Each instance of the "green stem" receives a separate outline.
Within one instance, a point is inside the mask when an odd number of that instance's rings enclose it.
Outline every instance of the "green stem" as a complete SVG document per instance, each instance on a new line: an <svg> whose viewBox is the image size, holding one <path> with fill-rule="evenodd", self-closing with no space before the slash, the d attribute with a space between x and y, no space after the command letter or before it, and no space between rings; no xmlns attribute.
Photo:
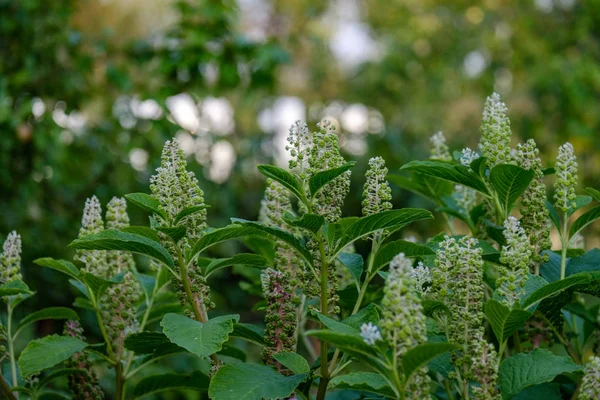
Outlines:
<svg viewBox="0 0 600 400"><path fill-rule="evenodd" d="M321 305L321 311L323 315L327 316L328 312L328 264L322 235L319 233L319 248L321 259ZM321 376L316 400L324 400L326 393L329 380L328 349L327 343L325 341L321 341L320 358ZM321 328L325 330L325 325L321 322Z"/></svg>
<svg viewBox="0 0 600 400"><path fill-rule="evenodd" d="M503 355L505 351L507 343L507 341L505 341L501 343L499 348L497 360L497 366L499 367L503 358Z"/></svg>
<svg viewBox="0 0 600 400"><path fill-rule="evenodd" d="M15 387L17 386L17 375L15 355L14 346L14 342L12 334L12 319L13 307L9 304L7 307L8 314L7 319L8 317L7 326L7 339L9 350L9 354L11 367L12 379L12 386Z"/></svg>
<svg viewBox="0 0 600 400"><path fill-rule="evenodd" d="M568 236L568 217L566 212L563 219L563 224L561 238L562 247L561 256L561 280L565 278L566 272L566 263L568 243L569 243Z"/></svg>
<svg viewBox="0 0 600 400"><path fill-rule="evenodd" d="M0 372L0 386L2 390L6 395L6 399L11 400L17 400L17 398L8 385L8 384Z"/></svg>
<svg viewBox="0 0 600 400"><path fill-rule="evenodd" d="M120 400L124 398L123 396L124 394L125 380L123 374L123 368L121 362L117 362L115 366L116 378L116 400Z"/></svg>

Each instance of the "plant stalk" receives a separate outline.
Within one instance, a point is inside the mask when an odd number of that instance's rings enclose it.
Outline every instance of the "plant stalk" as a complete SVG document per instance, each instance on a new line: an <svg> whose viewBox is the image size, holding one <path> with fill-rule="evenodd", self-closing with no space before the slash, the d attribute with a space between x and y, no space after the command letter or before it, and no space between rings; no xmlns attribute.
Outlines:
<svg viewBox="0 0 600 400"><path fill-rule="evenodd" d="M17 398L8 385L8 384L2 375L1 373L0 375L0 386L2 390L6 395L6 399L11 400L17 400Z"/></svg>
<svg viewBox="0 0 600 400"><path fill-rule="evenodd" d="M561 258L561 280L565 278L566 272L566 263L568 243L569 243L568 236L568 217L566 213L565 213L563 221L562 233L561 238L562 245Z"/></svg>
<svg viewBox="0 0 600 400"><path fill-rule="evenodd" d="M323 315L328 315L328 264L323 239L321 235L319 235L319 247L321 258L321 311ZM321 340L320 357L321 357L320 361L321 377L318 389L316 400L324 400L329 380L328 349L327 343ZM325 329L324 323L321 323L321 328Z"/></svg>
<svg viewBox="0 0 600 400"><path fill-rule="evenodd" d="M17 386L17 376L15 355L13 339L12 332L12 320L13 308L9 303L7 306L8 315L7 318L8 318L7 325L7 338L11 368L12 380L12 386L15 387Z"/></svg>

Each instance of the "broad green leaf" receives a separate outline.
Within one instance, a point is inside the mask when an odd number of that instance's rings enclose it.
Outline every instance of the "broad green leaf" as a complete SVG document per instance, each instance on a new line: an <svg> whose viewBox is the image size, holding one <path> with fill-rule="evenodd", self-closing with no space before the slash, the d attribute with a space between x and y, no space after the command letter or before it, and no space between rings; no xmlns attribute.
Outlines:
<svg viewBox="0 0 600 400"><path fill-rule="evenodd" d="M48 307L50 308L45 308L27 315L26 317L22 319L17 327L17 332L24 328L26 326L30 324L41 320L54 319L79 320L77 313L69 308L63 307Z"/></svg>
<svg viewBox="0 0 600 400"><path fill-rule="evenodd" d="M69 282L72 285L78 290L89 300L91 300L91 296L89 291L82 281L73 279L70 279Z"/></svg>
<svg viewBox="0 0 600 400"><path fill-rule="evenodd" d="M295 218L290 214L285 214L283 217L284 222L288 225L305 229L313 233L317 233L325 223L324 217L319 215L313 214L304 214L299 218Z"/></svg>
<svg viewBox="0 0 600 400"><path fill-rule="evenodd" d="M568 357L558 356L545 349L537 349L530 353L520 353L506 359L502 363L499 370L501 394L504 400L512 399L516 395L526 388L535 385L551 381L557 376L563 373L571 373L581 371L582 367L576 364Z"/></svg>
<svg viewBox="0 0 600 400"><path fill-rule="evenodd" d="M93 304L86 298L80 297L76 297L76 298L73 303L73 306L79 308L92 311L95 311Z"/></svg>
<svg viewBox="0 0 600 400"><path fill-rule="evenodd" d="M351 326L342 322L333 319L321 313L317 312L316 315L317 317L326 327L334 332L339 333L358 336L360 333L360 327Z"/></svg>
<svg viewBox="0 0 600 400"><path fill-rule="evenodd" d="M437 357L451 350L457 350L461 347L455 344L446 342L438 342L436 343L425 343L417 346L408 351L402 358L403 371L406 379L407 380L418 370Z"/></svg>
<svg viewBox="0 0 600 400"><path fill-rule="evenodd" d="M372 302L365 307L361 309L355 314L348 317L343 320L342 319L342 323L349 326L354 328L359 331L362 325L370 322L374 324L378 324L380 318L379 309L377 305Z"/></svg>
<svg viewBox="0 0 600 400"><path fill-rule="evenodd" d="M305 374L309 372L310 368L306 359L298 354L291 352L280 352L274 354L272 357L295 374Z"/></svg>
<svg viewBox="0 0 600 400"><path fill-rule="evenodd" d="M437 205L442 205L442 198L451 195L454 187L453 183L446 180L420 174L413 172L410 177L399 175L388 174L387 178L391 184L392 183L404 189L429 199Z"/></svg>
<svg viewBox="0 0 600 400"><path fill-rule="evenodd" d="M448 308L443 302L434 300L430 300L424 299L423 301L422 299L423 312L426 316L431 317L436 313L441 312L449 312Z"/></svg>
<svg viewBox="0 0 600 400"><path fill-rule="evenodd" d="M308 377L304 374L285 377L275 371L270 367L256 364L239 363L222 366L212 379L210 384L209 393L209 397L214 400L266 400L285 399L292 395L297 386Z"/></svg>
<svg viewBox="0 0 600 400"><path fill-rule="evenodd" d="M597 201L600 202L600 191L590 187L586 187L584 190Z"/></svg>
<svg viewBox="0 0 600 400"><path fill-rule="evenodd" d="M586 252L580 256L571 258L568 262L566 269L566 276L569 276L583 272L591 272L600 271L600 249L596 248Z"/></svg>
<svg viewBox="0 0 600 400"><path fill-rule="evenodd" d="M304 202L305 198L303 191L302 183L293 175L289 172L279 167L271 165L258 165L257 168L263 175L276 181L289 190L293 194L301 201Z"/></svg>
<svg viewBox="0 0 600 400"><path fill-rule="evenodd" d="M326 223L323 229L323 233L328 245L332 248L336 248L343 234L343 226L339 223Z"/></svg>
<svg viewBox="0 0 600 400"><path fill-rule="evenodd" d="M158 227L157 230L165 234L171 238L175 243L178 243L181 239L185 237L187 233L187 228L183 225L175 227Z"/></svg>
<svg viewBox="0 0 600 400"><path fill-rule="evenodd" d="M112 278L108 280L98 277L90 273L86 272L81 272L81 281L85 284L87 289L91 291L95 297L96 300L100 299L100 298L110 286L121 283L123 279L124 273L121 273Z"/></svg>
<svg viewBox="0 0 600 400"><path fill-rule="evenodd" d="M140 332L131 334L126 337L124 343L124 347L138 355L141 354L152 354L156 349L162 345L171 343L165 334L158 332L143 331L145 332Z"/></svg>
<svg viewBox="0 0 600 400"><path fill-rule="evenodd" d="M69 246L76 249L89 250L114 250L127 251L147 255L160 261L173 268L174 263L168 251L157 242L143 236L118 230L110 229L95 234L87 235L73 241Z"/></svg>
<svg viewBox="0 0 600 400"><path fill-rule="evenodd" d="M256 326L251 324L239 323L234 323L233 327L233 331L229 336L237 337L260 345L264 345L264 331L260 328Z"/></svg>
<svg viewBox="0 0 600 400"><path fill-rule="evenodd" d="M173 225L177 225L180 221L189 216L206 209L210 207L209 205L201 205L197 206L189 207L181 211L177 214L173 223Z"/></svg>
<svg viewBox="0 0 600 400"><path fill-rule="evenodd" d="M237 254L230 258L216 259L211 262L205 267L204 271L206 276L209 275L217 270L230 266L238 265L245 266L262 269L268 267L267 260L263 257L257 254L241 253L242 254Z"/></svg>
<svg viewBox="0 0 600 400"><path fill-rule="evenodd" d="M32 374L52 367L57 364L64 361L72 356L76 353L84 350L87 345L85 342L69 336L50 335L43 338L31 341L23 351L20 356L18 361L20 372L23 377L27 377Z"/></svg>
<svg viewBox="0 0 600 400"><path fill-rule="evenodd" d="M45 267L53 269L66 274L73 278L77 279L79 272L78 268L72 263L68 261L62 260L56 260L52 258L47 257L45 258L39 258L33 261L36 264Z"/></svg>
<svg viewBox="0 0 600 400"><path fill-rule="evenodd" d="M24 294L29 294L33 293L25 283L21 280L13 280L6 283L0 285L0 297L17 295Z"/></svg>
<svg viewBox="0 0 600 400"><path fill-rule="evenodd" d="M503 343L529 319L534 314L528 311L517 309L512 310L503 304L496 300L490 298L485 305L485 313L500 344Z"/></svg>
<svg viewBox="0 0 600 400"><path fill-rule="evenodd" d="M123 232L130 233L142 236L152 240L156 242L160 242L161 240L158 235L158 232L155 230L146 226L129 226L119 229L119 230Z"/></svg>
<svg viewBox="0 0 600 400"><path fill-rule="evenodd" d="M167 218L165 213L160 208L160 203L153 197L145 193L133 193L129 194L126 194L125 197L128 201L142 209L152 214L159 215L164 221Z"/></svg>
<svg viewBox="0 0 600 400"><path fill-rule="evenodd" d="M345 253L343 252L339 254L338 259L348 270L354 279L357 285L360 285L362 272L363 272L364 261L361 255L356 253Z"/></svg>
<svg viewBox="0 0 600 400"><path fill-rule="evenodd" d="M225 364L239 361L246 362L247 358L247 355L245 351L239 348L232 346L226 344L221 351L220 350L217 354Z"/></svg>
<svg viewBox="0 0 600 400"><path fill-rule="evenodd" d="M596 280L600 279L600 272L584 272L567 277L562 280L550 283L533 292L532 294L522 301L521 306L524 309L538 302L550 297L555 296L564 291L575 287L595 282Z"/></svg>
<svg viewBox="0 0 600 400"><path fill-rule="evenodd" d="M511 400L537 400L541 399L546 400L563 400L560 390L560 384L556 383L544 383L528 387L512 398Z"/></svg>
<svg viewBox="0 0 600 400"><path fill-rule="evenodd" d="M587 226L595 221L600 218L600 206L598 206L590 210L589 210L576 219L573 223L570 228L569 235L570 238L574 237L578 232Z"/></svg>
<svg viewBox="0 0 600 400"><path fill-rule="evenodd" d="M569 209L567 213L569 217L575 213L576 211L585 206L589 204L590 204L593 199L591 196L583 195L577 195L575 199L575 206L570 208Z"/></svg>
<svg viewBox="0 0 600 400"><path fill-rule="evenodd" d="M460 184L474 189L486 195L490 194L488 189L485 183L478 174L474 172L467 167L452 163L435 160L429 160L425 161L413 161L406 164L401 167L401 170L407 170L414 171L427 176L430 176Z"/></svg>
<svg viewBox="0 0 600 400"><path fill-rule="evenodd" d="M166 391L181 390L190 390L199 393L208 391L210 381L208 377L199 371L195 371L190 375L183 375L171 373L148 376L138 382L133 392L134 398L140 398L148 395Z"/></svg>
<svg viewBox="0 0 600 400"><path fill-rule="evenodd" d="M557 254L554 252L547 250L541 254L548 255L548 261L540 265L540 275L549 282L552 282L560 280L561 268L561 255ZM568 258L566 261L568 270L568 264L570 260Z"/></svg>
<svg viewBox="0 0 600 400"><path fill-rule="evenodd" d="M201 358L207 357L221 350L223 345L228 339L230 334L233 330L233 324L239 320L239 315L232 315L220 316L209 320L204 324L181 315L170 313L164 316L161 324L164 333L172 343L182 347Z"/></svg>
<svg viewBox="0 0 600 400"><path fill-rule="evenodd" d="M380 374L368 372L354 372L344 375L335 377L330 382L328 386L330 388L345 389L351 389L373 393L392 398L397 398L393 390L389 385L385 378Z"/></svg>
<svg viewBox="0 0 600 400"><path fill-rule="evenodd" d="M534 170L526 170L518 166L507 164L500 164L492 168L490 174L490 182L497 194L503 209L508 214L516 201L527 188L533 178L534 174Z"/></svg>
<svg viewBox="0 0 600 400"><path fill-rule="evenodd" d="M561 227L560 218L557 211L552 204L548 201L545 202L547 210L548 208L550 219L556 228L560 231Z"/></svg>
<svg viewBox="0 0 600 400"><path fill-rule="evenodd" d="M345 230L342 238L336 250L335 255L342 251L347 245L370 234L384 229L391 233L395 231L399 230L413 222L433 218L432 214L428 210L420 209L404 208L406 209L392 210L386 211L361 218L349 226Z"/></svg>
<svg viewBox="0 0 600 400"><path fill-rule="evenodd" d="M349 170L357 163L354 162L349 162L339 167L319 172L313 175L309 180L309 188L311 197L315 197L317 194L324 186Z"/></svg>
<svg viewBox="0 0 600 400"><path fill-rule="evenodd" d="M389 264L394 257L400 253L404 253L405 257L419 257L431 255L435 255L435 251L427 246L404 240L399 240L387 243L378 250L373 261L372 273L373 275L382 268Z"/></svg>
<svg viewBox="0 0 600 400"><path fill-rule="evenodd" d="M486 161L487 161L486 157L479 157L475 159L470 163L469 168L473 171L477 173L480 177L484 177L485 176L486 166Z"/></svg>
<svg viewBox="0 0 600 400"><path fill-rule="evenodd" d="M187 255L187 259L190 260L194 259L198 254L214 245L225 241L250 235L257 233L253 229L237 224L233 224L222 228L215 229L205 234L194 244L192 249Z"/></svg>
<svg viewBox="0 0 600 400"><path fill-rule="evenodd" d="M234 218L232 218L232 222L250 230L254 234L262 234L266 233L285 242L297 251L311 266L312 264L312 255L301 240L292 234L282 229L265 225L257 222Z"/></svg>

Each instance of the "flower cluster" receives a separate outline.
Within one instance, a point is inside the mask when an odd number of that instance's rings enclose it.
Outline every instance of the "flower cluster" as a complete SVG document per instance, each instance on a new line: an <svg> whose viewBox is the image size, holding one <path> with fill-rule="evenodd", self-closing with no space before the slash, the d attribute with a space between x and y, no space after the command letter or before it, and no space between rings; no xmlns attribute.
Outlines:
<svg viewBox="0 0 600 400"><path fill-rule="evenodd" d="M295 351L296 343L296 307L293 301L293 291L289 284L289 275L284 272L268 268L261 275L262 288L267 304L265 319L266 326L265 333L265 346L263 350L263 359L265 363L276 366L279 372L285 373L289 372L281 365L273 359L273 355L285 351Z"/></svg>
<svg viewBox="0 0 600 400"><path fill-rule="evenodd" d="M568 142L559 147L559 152L555 167L556 169L556 180L554 185L555 191L554 197L555 201L555 207L565 213L575 207L575 202L576 196L575 189L578 183L577 168L578 164L577 164L573 146Z"/></svg>
<svg viewBox="0 0 600 400"><path fill-rule="evenodd" d="M486 99L482 118L481 129L482 136L480 146L482 153L487 159L488 164L490 168L500 164L508 164L511 160L511 147L510 149L511 134L510 121L507 115L507 108L497 93L494 93Z"/></svg>
<svg viewBox="0 0 600 400"><path fill-rule="evenodd" d="M368 323L364 323L361 327L361 332L360 334L364 342L369 345L373 345L377 342L382 340L382 336L380 332L378 327L370 322Z"/></svg>
<svg viewBox="0 0 600 400"><path fill-rule="evenodd" d="M78 400L100 400L104 399L104 395L99 385L97 375L92 369L92 364L87 354L82 352L75 354L65 362L65 367L79 370L81 372L67 376L69 389L73 392L73 399ZM70 320L65 323L64 328L63 335L72 337L84 341L83 330L79 322L74 320Z"/></svg>
<svg viewBox="0 0 600 400"><path fill-rule="evenodd" d="M463 166L470 167L471 163L475 160L481 157L478 153L467 147L467 148L463 149L462 152L460 159L460 162Z"/></svg>
<svg viewBox="0 0 600 400"><path fill-rule="evenodd" d="M79 237L98 233L104 230L104 222L102 218L102 210L100 202L95 195L91 198L86 199L84 207ZM106 252L99 250L77 250L77 251L74 259L84 264L85 271L97 276L104 277L108 276L108 265L106 259Z"/></svg>
<svg viewBox="0 0 600 400"><path fill-rule="evenodd" d="M578 400L595 400L600 398L600 357L594 356L589 359L589 360L585 368L584 375L581 382L581 387L580 385Z"/></svg>
<svg viewBox="0 0 600 400"><path fill-rule="evenodd" d="M290 152L291 158L289 162L289 168L297 170L299 176L305 182L308 178L308 174L310 150L312 146L312 136L310 133L306 124L296 120L289 130L289 134L287 140L289 144L286 146L286 150Z"/></svg>
<svg viewBox="0 0 600 400"><path fill-rule="evenodd" d="M431 273L428 267L426 267L423 263L419 261L417 265L413 270L411 275L415 282L415 287L418 293L422 295L426 294L430 289L429 285L432 283Z"/></svg>
<svg viewBox="0 0 600 400"><path fill-rule="evenodd" d="M504 236L507 244L502 246L500 261L505 267L500 269L501 275L497 281L497 293L504 297L503 303L511 308L517 303L524 292L524 287L528 277L529 267L532 250L527 234L515 217L509 216L504 225Z"/></svg>
<svg viewBox="0 0 600 400"><path fill-rule="evenodd" d="M441 131L436 133L430 137L431 149L431 153L430 158L436 160L447 161L451 161L452 157L449 151L449 148L446 143L446 139L443 133Z"/></svg>
<svg viewBox="0 0 600 400"><path fill-rule="evenodd" d="M479 384L479 386L473 386L473 400L500 400L501 398L497 388L498 374L498 369L497 354L492 344L488 343L483 339L475 343L473 356L471 360L473 377Z"/></svg>
<svg viewBox="0 0 600 400"><path fill-rule="evenodd" d="M0 255L0 284L9 282L15 280L21 279L21 255L22 247L20 235L14 231L9 233L3 245L2 253Z"/></svg>
<svg viewBox="0 0 600 400"><path fill-rule="evenodd" d="M366 174L366 180L363 191L362 212L364 216L372 215L392 208L391 199L392 199L390 186L386 179L386 177L388 170L385 166L385 160L381 157L374 157L369 160L369 168Z"/></svg>
<svg viewBox="0 0 600 400"><path fill-rule="evenodd" d="M539 157L539 151L534 140L530 139L526 143L517 145L517 162L519 166L525 169L534 171L534 177L530 184L522 196L521 207L520 211L522 216L521 223L527 233L529 240L533 247L532 264L533 272L537 272L541 264L547 261L548 256L540 254L545 250L551 249L552 244L550 239L549 212L546 206L546 187L543 181L544 175L542 169L541 159Z"/></svg>

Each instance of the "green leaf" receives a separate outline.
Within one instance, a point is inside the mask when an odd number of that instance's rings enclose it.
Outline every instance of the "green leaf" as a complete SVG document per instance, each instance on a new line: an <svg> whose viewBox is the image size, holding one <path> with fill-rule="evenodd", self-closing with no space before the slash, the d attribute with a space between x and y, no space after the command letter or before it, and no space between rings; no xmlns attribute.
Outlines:
<svg viewBox="0 0 600 400"><path fill-rule="evenodd" d="M392 183L404 189L429 199L436 204L441 205L443 197L449 196L453 193L454 184L451 182L433 177L420 174L413 172L410 177L399 175L388 174L387 178L391 184Z"/></svg>
<svg viewBox="0 0 600 400"><path fill-rule="evenodd" d="M53 269L66 274L73 278L77 279L79 272L78 268L72 263L68 261L62 260L56 260L52 258L47 257L45 258L39 258L33 261L36 264L45 267Z"/></svg>
<svg viewBox="0 0 600 400"><path fill-rule="evenodd" d="M125 197L128 201L142 209L152 214L160 216L163 220L167 220L166 214L160 208L160 203L153 197L145 193L133 193L129 194L126 194Z"/></svg>
<svg viewBox="0 0 600 400"><path fill-rule="evenodd" d="M580 256L576 257L570 259L567 265L566 272L566 276L569 276L583 272L589 272L600 271L600 249L596 248L587 252Z"/></svg>
<svg viewBox="0 0 600 400"><path fill-rule="evenodd" d="M173 223L173 225L177 225L180 221L189 216L206 209L210 207L209 205L201 205L197 206L189 207L181 211L177 214Z"/></svg>
<svg viewBox="0 0 600 400"><path fill-rule="evenodd" d="M537 400L541 399L548 400L563 400L560 390L560 384L556 383L544 383L528 387L510 400Z"/></svg>
<svg viewBox="0 0 600 400"><path fill-rule="evenodd" d="M345 231L342 238L335 251L335 255L342 251L347 245L370 234L384 229L391 233L395 231L399 230L413 222L433 218L432 214L428 210L420 209L405 208L403 209L386 211L361 218L349 226Z"/></svg>
<svg viewBox="0 0 600 400"><path fill-rule="evenodd" d="M21 280L13 280L6 283L0 285L0 297L17 295L22 294L31 294L33 293L25 283Z"/></svg>
<svg viewBox="0 0 600 400"><path fill-rule="evenodd" d="M397 398L393 390L389 385L385 378L379 374L367 372L355 372L333 378L328 385L329 388L346 389L351 389L373 393L392 398Z"/></svg>
<svg viewBox="0 0 600 400"><path fill-rule="evenodd" d="M265 225L257 222L234 218L232 218L232 222L250 230L254 234L262 234L266 233L285 242L293 248L312 266L312 255L303 243L294 235L282 229Z"/></svg>
<svg viewBox="0 0 600 400"><path fill-rule="evenodd" d="M586 187L584 190L597 201L600 202L600 191L590 187Z"/></svg>
<svg viewBox="0 0 600 400"><path fill-rule="evenodd" d="M426 316L431 317L436 313L441 312L449 312L448 308L443 302L434 300L430 300L424 299L422 302L423 308L423 312Z"/></svg>
<svg viewBox="0 0 600 400"><path fill-rule="evenodd" d="M114 250L127 251L147 255L160 261L173 268L174 263L168 251L157 242L143 236L118 230L110 229L95 234L87 235L75 240L69 244L69 247L85 250Z"/></svg>
<svg viewBox="0 0 600 400"><path fill-rule="evenodd" d="M201 358L205 358L221 350L223 345L228 339L230 334L233 330L233 324L239 320L239 315L229 315L216 317L209 320L204 324L181 315L170 313L164 316L161 322L164 334L168 337L171 342L187 350Z"/></svg>
<svg viewBox="0 0 600 400"><path fill-rule="evenodd" d="M339 167L319 172L313 175L309 180L309 188L311 197L315 197L322 188L329 183L352 168L356 163L354 162L349 162Z"/></svg>
<svg viewBox="0 0 600 400"><path fill-rule="evenodd" d="M328 245L332 248L336 248L343 234L343 226L339 223L326 223L323 229L323 233Z"/></svg>
<svg viewBox="0 0 600 400"><path fill-rule="evenodd" d="M64 376L68 376L73 375L82 374L86 372L85 370L74 368L64 368L53 372L45 376L41 379L37 385L36 390L40 391L39 390L54 379Z"/></svg>
<svg viewBox="0 0 600 400"><path fill-rule="evenodd" d="M299 218L297 219L287 212L283 217L284 222L288 225L305 229L313 233L317 233L324 224L325 220L323 216L318 215L314 214L304 214Z"/></svg>
<svg viewBox="0 0 600 400"><path fill-rule="evenodd" d="M69 308L63 307L48 307L50 308L45 308L27 315L26 317L22 319L17 327L17 332L24 328L26 326L37 321L44 320L53 319L58 320L62 319L69 320L79 320L77 313Z"/></svg>
<svg viewBox="0 0 600 400"><path fill-rule="evenodd" d="M209 397L214 400L271 400L289 398L299 384L306 380L307 374L295 375L286 377L276 372L271 368L263 365L243 363L222 366L212 379L210 384L209 393Z"/></svg>
<svg viewBox="0 0 600 400"><path fill-rule="evenodd" d="M379 309L377 305L372 302L365 307L359 310L357 313L346 318L342 322L343 324L348 325L359 331L362 325L370 322L376 325L378 324L380 318Z"/></svg>
<svg viewBox="0 0 600 400"><path fill-rule="evenodd" d="M529 319L534 314L528 311L517 309L510 310L508 307L496 300L490 298L485 305L485 313L500 344L503 343Z"/></svg>
<svg viewBox="0 0 600 400"><path fill-rule="evenodd" d="M537 349L530 353L520 353L506 359L502 363L499 370L502 398L506 400L511 399L525 388L542 383L551 381L557 376L563 373L571 373L581 371L582 367L576 364L568 357L558 356L545 349Z"/></svg>
<svg viewBox="0 0 600 400"><path fill-rule="evenodd" d="M301 182L293 175L289 172L279 167L274 166L270 165L258 165L257 167L260 172L265 176L274 180L278 182L286 188L293 194L301 201L304 202L306 201L305 197L303 193L303 188Z"/></svg>
<svg viewBox="0 0 600 400"><path fill-rule="evenodd" d="M262 329L252 324L238 323L233 324L233 331L229 336L237 337L261 345L265 345L264 338L264 333Z"/></svg>
<svg viewBox="0 0 600 400"><path fill-rule="evenodd" d="M163 345L171 343L165 333L145 331L143 332L134 333L129 335L125 338L124 345L128 350L133 351L136 355L143 354L150 354L154 353L155 349Z"/></svg>
<svg viewBox="0 0 600 400"><path fill-rule="evenodd" d="M435 160L429 160L425 161L413 161L406 164L401 167L401 170L411 170L427 176L430 176L460 184L474 189L486 195L490 194L488 189L485 183L477 173L464 166L447 162Z"/></svg>
<svg viewBox="0 0 600 400"><path fill-rule="evenodd" d="M123 232L130 233L142 236L152 240L156 242L160 242L161 240L158 235L157 231L151 228L144 226L129 226L119 229L119 230Z"/></svg>
<svg viewBox="0 0 600 400"><path fill-rule="evenodd" d="M21 375L25 378L34 373L50 368L59 363L71 357L75 353L83 351L87 345L87 343L69 336L50 335L43 338L31 341L23 351L20 356L18 362Z"/></svg>
<svg viewBox="0 0 600 400"><path fill-rule="evenodd" d="M501 164L492 168L490 174L490 182L497 194L504 211L509 213L519 196L526 190L534 176L534 170L526 170L518 166L506 164Z"/></svg>
<svg viewBox="0 0 600 400"><path fill-rule="evenodd" d="M552 204L548 201L545 202L547 210L548 208L550 219L556 228L560 231L561 229L560 218L557 211Z"/></svg>
<svg viewBox="0 0 600 400"><path fill-rule="evenodd" d="M187 233L187 229L183 224L182 226L172 227L158 227L157 230L165 234L171 238L175 243L178 243L181 239L185 237Z"/></svg>
<svg viewBox="0 0 600 400"><path fill-rule="evenodd" d="M121 283L123 279L124 273L122 273L108 280L98 277L90 273L86 272L82 272L81 277L81 281L85 284L87 289L91 291L94 296L96 301L102 296L109 287L115 284Z"/></svg>
<svg viewBox="0 0 600 400"><path fill-rule="evenodd" d="M457 350L461 347L455 344L446 342L439 342L435 343L425 343L417 346L408 351L402 358L402 362L405 379L409 380L412 375L418 370L437 357L451 350Z"/></svg>
<svg viewBox="0 0 600 400"><path fill-rule="evenodd" d="M567 213L569 217L581 208L591 203L592 199L592 197L591 196L583 195L577 195L575 201L575 206L570 208L569 209Z"/></svg>
<svg viewBox="0 0 600 400"><path fill-rule="evenodd" d="M372 274L376 274L381 269L391 262L394 257L400 253L404 253L405 257L421 257L431 255L435 255L435 251L427 246L403 240L399 240L387 243L378 250L373 261Z"/></svg>
<svg viewBox="0 0 600 400"><path fill-rule="evenodd" d="M354 279L357 285L360 285L362 272L363 272L364 261L361 255L356 253L343 253L343 252L339 254L338 259L348 270Z"/></svg>
<svg viewBox="0 0 600 400"><path fill-rule="evenodd" d="M192 390L196 392L206 392L208 389L210 381L207 376L198 371L194 371L191 375L183 375L170 373L166 374L147 376L137 383L133 393L136 399L147 395L154 394L165 391L180 390Z"/></svg>
<svg viewBox="0 0 600 400"><path fill-rule="evenodd" d="M350 335L359 336L360 332L360 327L352 326L339 321L333 319L321 313L317 312L315 313L317 318L329 329L337 333L341 333Z"/></svg>
<svg viewBox="0 0 600 400"><path fill-rule="evenodd" d="M591 209L586 212L576 219L570 227L569 236L571 238L577 234L581 230L598 219L600 218L600 206Z"/></svg>
<svg viewBox="0 0 600 400"><path fill-rule="evenodd" d="M237 224L233 224L222 228L215 229L205 234L194 244L192 249L187 255L187 259L191 260L203 251L221 242L246 236L253 234L256 234L256 231L250 228Z"/></svg>
<svg viewBox="0 0 600 400"><path fill-rule="evenodd" d="M562 280L550 283L533 292L532 294L522 301L521 308L525 309L534 304L550 297L556 296L562 292L575 287L595 282L596 280L600 279L600 273L596 272L588 272L584 273L580 273L569 276Z"/></svg>
<svg viewBox="0 0 600 400"><path fill-rule="evenodd" d="M230 258L216 259L210 262L204 270L206 277L217 270L230 266L238 265L245 266L262 269L268 266L267 260L263 257L257 254L241 253L242 254L237 254Z"/></svg>
<svg viewBox="0 0 600 400"><path fill-rule="evenodd" d="M295 353L291 352L280 352L274 354L272 357L295 374L305 374L309 372L310 368L305 358Z"/></svg>

